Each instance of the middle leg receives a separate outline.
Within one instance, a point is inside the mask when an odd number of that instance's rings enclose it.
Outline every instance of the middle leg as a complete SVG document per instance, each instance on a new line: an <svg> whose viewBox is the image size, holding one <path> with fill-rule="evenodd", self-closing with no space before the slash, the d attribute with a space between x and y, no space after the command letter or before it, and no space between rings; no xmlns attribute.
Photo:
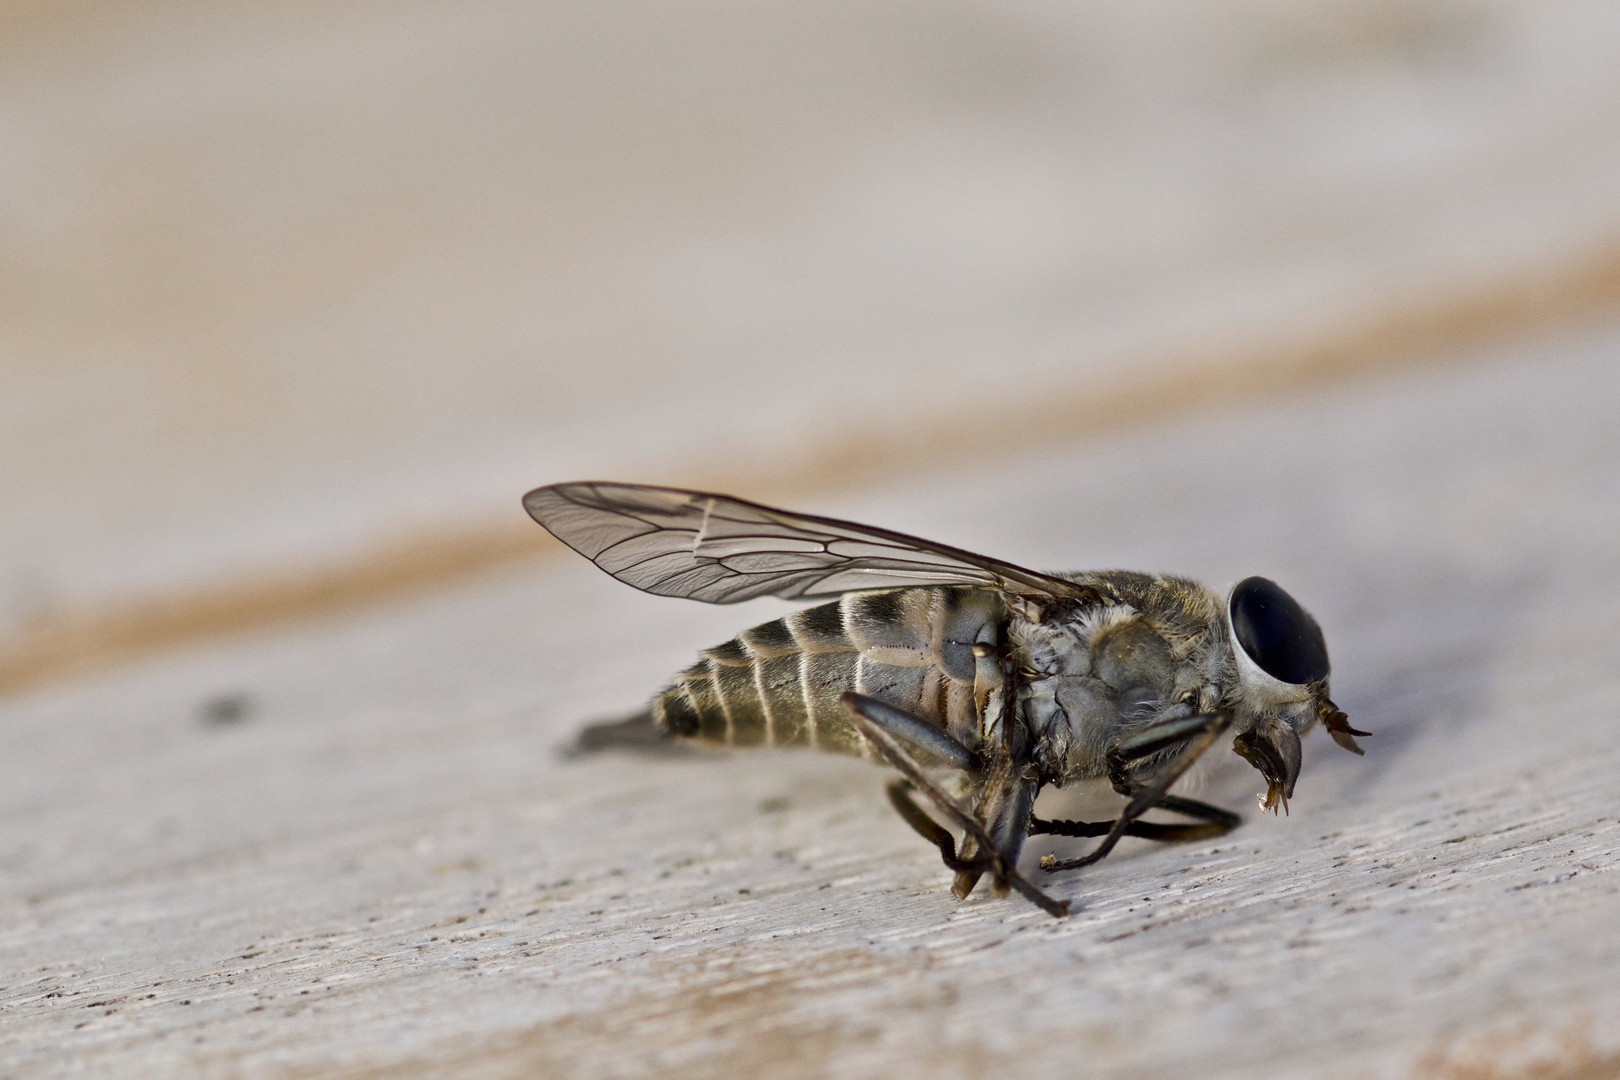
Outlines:
<svg viewBox="0 0 1620 1080"><path fill-rule="evenodd" d="M1231 717L1223 712L1182 718L1169 722L1145 738L1139 737L1127 747L1109 754L1111 758L1139 757L1165 750L1184 740L1185 746L1152 780L1135 791L1124 811L1112 824L1097 848L1083 857L1061 860L1049 855L1041 860L1041 867L1049 872L1079 868L1093 864L1108 855L1140 816L1148 810L1161 805L1168 796L1168 790L1231 724ZM1208 816L1209 812L1225 815L1224 811L1190 800L1177 800L1177 806L1197 807L1196 816ZM1211 824L1222 824L1219 818Z"/></svg>

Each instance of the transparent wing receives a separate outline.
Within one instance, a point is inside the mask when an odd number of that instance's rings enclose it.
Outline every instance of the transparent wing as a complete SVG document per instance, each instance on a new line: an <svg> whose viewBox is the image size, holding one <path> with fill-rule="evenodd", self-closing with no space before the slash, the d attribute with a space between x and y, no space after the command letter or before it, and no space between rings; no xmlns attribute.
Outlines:
<svg viewBox="0 0 1620 1080"><path fill-rule="evenodd" d="M854 590L933 585L977 586L1042 601L1090 596L1087 590L1068 581L958 549L895 532L834 519L792 513L721 495L687 490L605 482L575 482L542 487L528 493L522 502L531 516L555 536L619 580L650 593L725 604L766 596L794 599L826 598Z"/></svg>

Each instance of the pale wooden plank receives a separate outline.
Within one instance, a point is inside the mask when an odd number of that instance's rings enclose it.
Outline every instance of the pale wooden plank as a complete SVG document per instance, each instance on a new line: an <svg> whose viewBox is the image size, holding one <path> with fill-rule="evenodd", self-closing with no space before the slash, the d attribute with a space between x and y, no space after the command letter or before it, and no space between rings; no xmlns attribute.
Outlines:
<svg viewBox="0 0 1620 1080"><path fill-rule="evenodd" d="M1168 567L1223 582L1259 570L1287 582L1328 627L1338 700L1374 735L1362 760L1313 738L1290 819L1254 815L1255 776L1233 758L1208 772L1203 796L1248 810L1249 823L1225 842L1158 850L1139 843L1090 872L1056 881L1079 911L1059 923L1016 901L951 901L943 868L884 806L877 769L805 753L563 762L551 750L584 718L631 707L697 649L780 607L718 609L641 597L581 564L511 574L389 610L179 654L0 704L0 1075L469 1076L1311 1076L1612 1075L1620 1041L1619 800L1616 795L1620 519L1617 332L1552 341L1470 367L1177 423L995 474L966 475L850 500L841 511L1032 562ZM226 691L252 702L240 723L204 724L198 709Z"/></svg>

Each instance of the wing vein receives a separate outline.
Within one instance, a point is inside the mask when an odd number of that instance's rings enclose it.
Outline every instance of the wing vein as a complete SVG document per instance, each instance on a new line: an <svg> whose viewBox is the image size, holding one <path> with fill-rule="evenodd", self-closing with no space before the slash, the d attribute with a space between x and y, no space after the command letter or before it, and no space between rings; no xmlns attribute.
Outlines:
<svg viewBox="0 0 1620 1080"><path fill-rule="evenodd" d="M1073 582L953 547L887 530L836 519L798 514L714 493L608 482L554 484L527 493L523 505L537 522L617 579L647 592L729 604L769 594L788 599L815 599L858 590L944 585L986 589L1043 603L1061 599L1086 600L1091 594Z"/></svg>

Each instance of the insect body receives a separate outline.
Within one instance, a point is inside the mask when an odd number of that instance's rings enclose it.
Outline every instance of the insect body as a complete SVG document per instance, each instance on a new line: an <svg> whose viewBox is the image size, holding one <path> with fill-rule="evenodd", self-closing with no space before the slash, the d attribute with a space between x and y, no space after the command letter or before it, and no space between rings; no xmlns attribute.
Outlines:
<svg viewBox="0 0 1620 1080"><path fill-rule="evenodd" d="M999 895L1012 887L1055 915L1068 910L1020 875L1015 864L1026 835L1102 836L1102 843L1084 858L1041 861L1046 871L1077 868L1103 858L1124 835L1179 841L1218 835L1239 824L1237 815L1168 791L1202 753L1224 735L1267 781L1263 807L1285 809L1299 773L1302 735L1319 721L1344 748L1360 753L1353 730L1328 697L1329 657L1318 625L1284 590L1262 577L1241 581L1225 599L1190 580L1119 571L1049 575L887 530L774 509L716 494L616 483L572 483L541 487L523 498L534 520L618 579L652 593L726 604L768 595L792 599L836 598L743 632L704 654L653 700L648 717L669 736L733 746L805 746L888 762L904 776L890 786L891 801L909 824L938 847L963 898L988 871ZM1046 821L1033 816L1034 799L1043 785L1106 777L1130 802L1115 822ZM961 845L911 799L918 790L965 834ZM1196 824L1166 825L1137 820L1154 807L1198 819ZM957 795L938 784L929 771L944 767L958 773Z"/></svg>

